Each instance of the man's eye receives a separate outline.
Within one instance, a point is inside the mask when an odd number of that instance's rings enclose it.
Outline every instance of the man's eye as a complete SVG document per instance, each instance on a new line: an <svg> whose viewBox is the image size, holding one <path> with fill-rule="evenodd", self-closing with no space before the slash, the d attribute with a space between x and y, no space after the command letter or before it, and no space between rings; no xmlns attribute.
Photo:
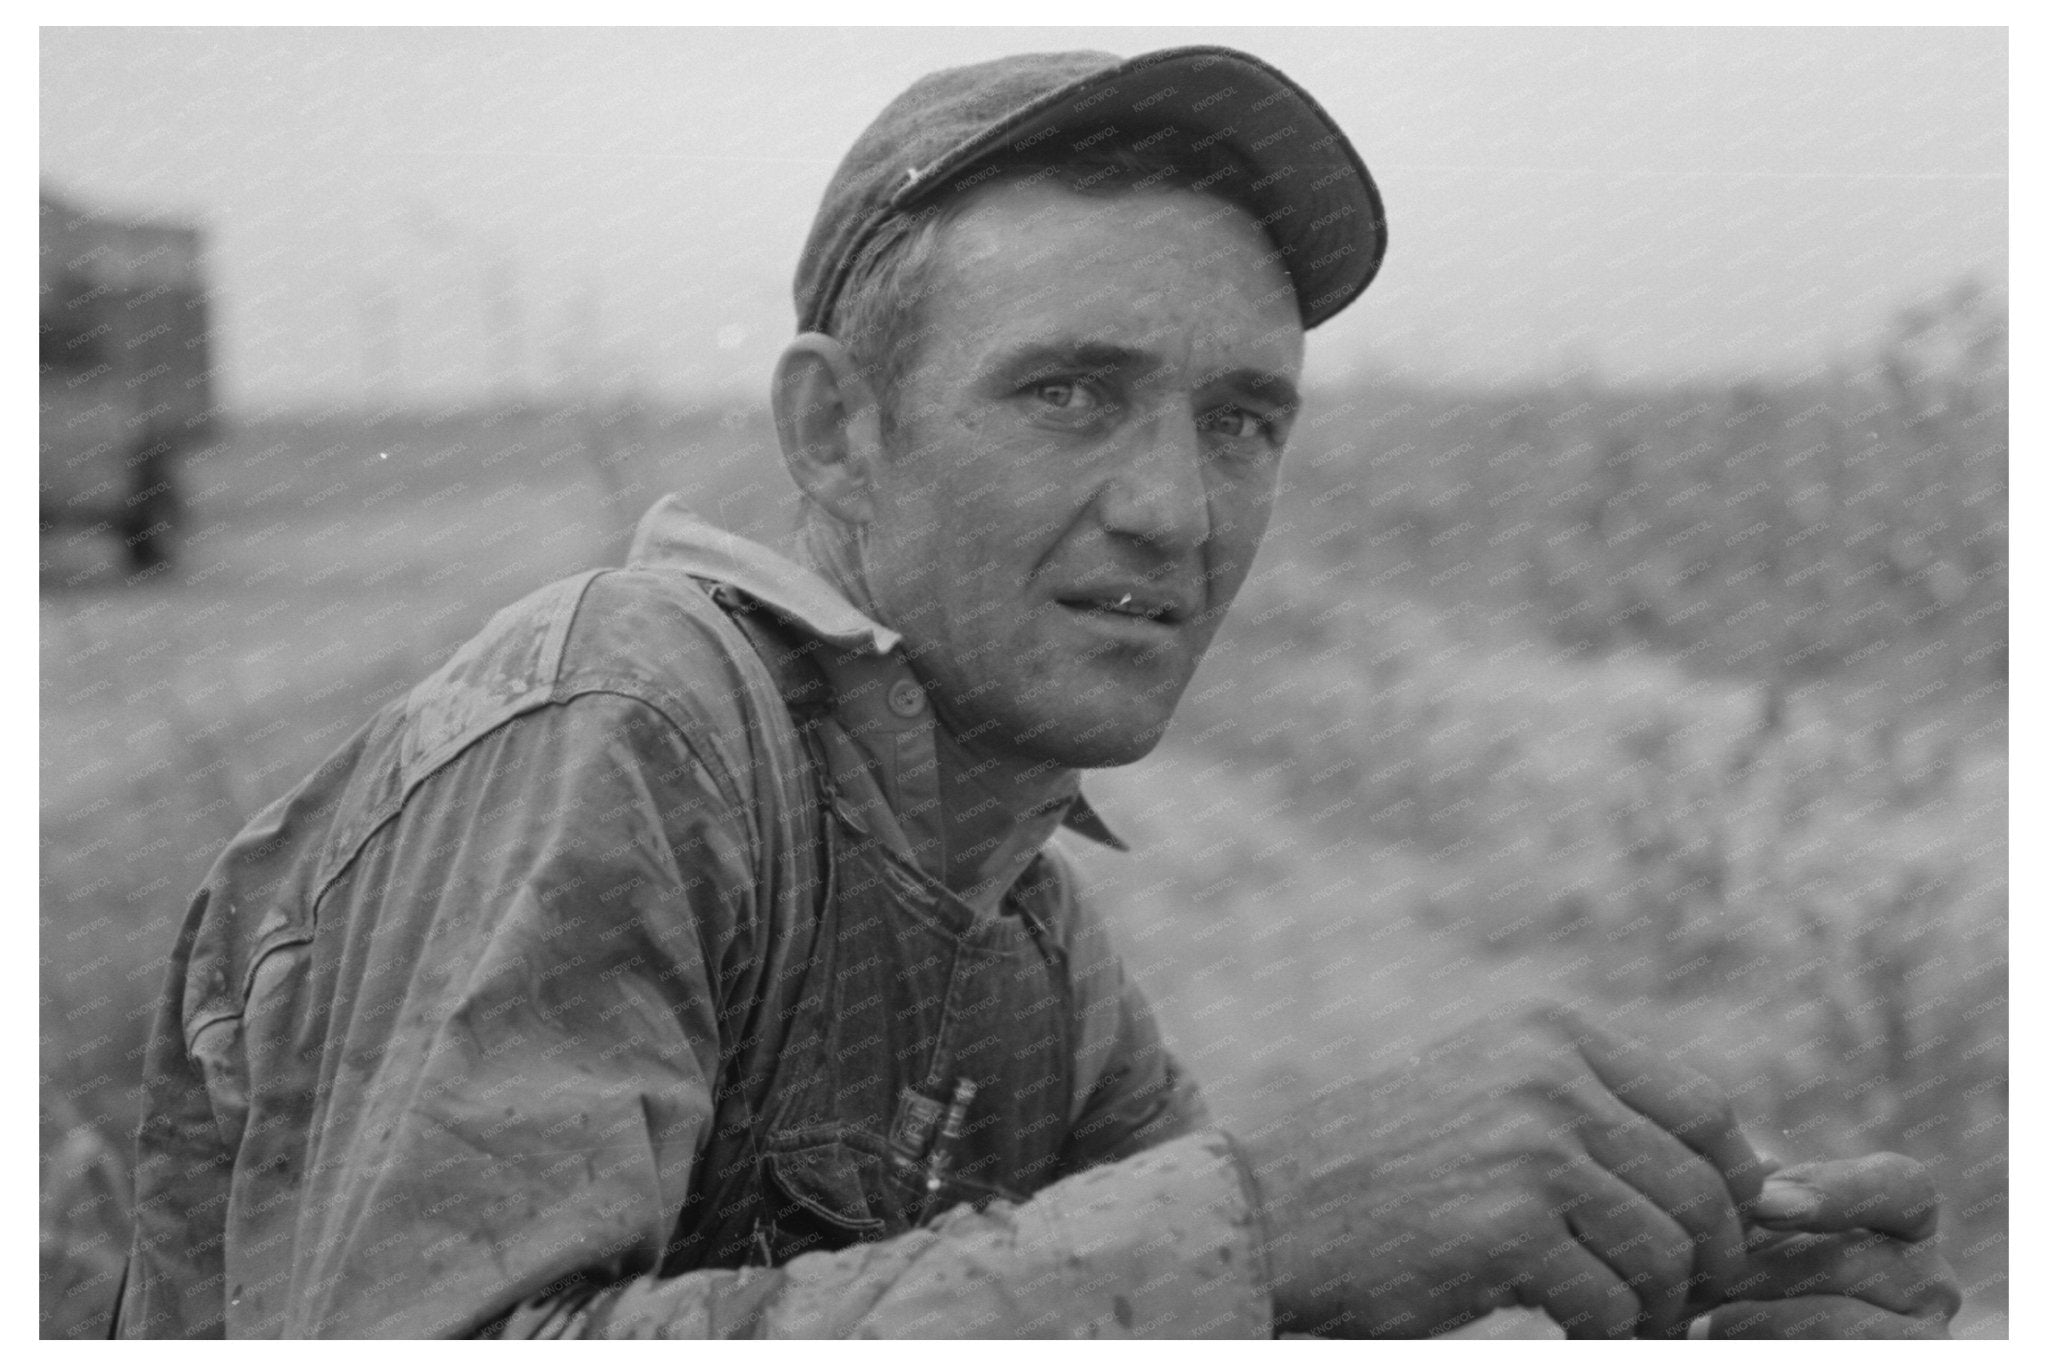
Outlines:
<svg viewBox="0 0 2048 1366"><path fill-rule="evenodd" d="M1199 424L1203 430L1231 439L1261 438L1277 444L1280 436L1278 424L1266 415L1243 407L1229 406L1210 410L1203 414Z"/></svg>
<svg viewBox="0 0 2048 1366"><path fill-rule="evenodd" d="M1032 381L1020 391L1021 397L1030 403L1039 421L1065 427L1093 426L1110 418L1114 410L1113 400L1101 384L1086 377L1062 377Z"/></svg>
<svg viewBox="0 0 2048 1366"><path fill-rule="evenodd" d="M1067 379L1041 381L1031 388L1033 395L1048 406L1062 410L1076 410L1088 407L1096 398L1080 381Z"/></svg>

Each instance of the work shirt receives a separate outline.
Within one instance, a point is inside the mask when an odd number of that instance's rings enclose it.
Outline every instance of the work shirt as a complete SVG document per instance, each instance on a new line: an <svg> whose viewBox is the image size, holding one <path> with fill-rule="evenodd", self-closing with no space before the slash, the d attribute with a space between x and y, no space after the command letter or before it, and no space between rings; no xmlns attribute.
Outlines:
<svg viewBox="0 0 2048 1366"><path fill-rule="evenodd" d="M136 1234L117 1326L123 1335L338 1336L1267 1336L1272 1328L1254 1205L1230 1140L1212 1129L1053 840L1055 826L1111 839L1076 790L1021 820L972 902L942 885L932 711L891 633L806 569L697 521L668 499L644 520L628 565L557 582L508 609L233 840L194 899L175 946L148 1053L136 1176Z"/></svg>

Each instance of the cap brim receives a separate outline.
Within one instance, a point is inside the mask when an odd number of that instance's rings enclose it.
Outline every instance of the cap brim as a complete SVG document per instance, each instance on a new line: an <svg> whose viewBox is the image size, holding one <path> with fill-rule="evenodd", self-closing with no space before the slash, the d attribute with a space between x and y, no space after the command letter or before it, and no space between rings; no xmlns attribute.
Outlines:
<svg viewBox="0 0 2048 1366"><path fill-rule="evenodd" d="M1377 187L1350 141L1311 96L1280 72L1248 54L1221 47L1187 47L1144 54L1047 93L926 168L892 197L890 209L905 210L982 164L1024 158L1058 160L1104 144L1139 147L1171 139L1173 153L1217 152L1241 162L1249 173L1245 183L1222 191L1247 203L1277 246L1294 285L1305 327L1314 327L1347 306L1371 283L1385 255L1386 219Z"/></svg>

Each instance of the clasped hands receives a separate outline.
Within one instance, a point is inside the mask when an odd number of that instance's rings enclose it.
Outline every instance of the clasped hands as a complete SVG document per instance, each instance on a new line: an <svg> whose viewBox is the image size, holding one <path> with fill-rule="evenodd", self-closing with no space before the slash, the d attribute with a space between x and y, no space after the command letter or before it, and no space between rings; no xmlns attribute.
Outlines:
<svg viewBox="0 0 2048 1366"><path fill-rule="evenodd" d="M1945 1337L1961 1296L1933 1238L1938 1200L1927 1169L1895 1153L1776 1169L1738 1130L1729 1101L1710 1080L1560 1008L1548 1007L1452 1037L1380 1076L1333 1086L1274 1123L1233 1135L1256 1189L1279 1329L1342 1337L1433 1336L1505 1307L1541 1308L1572 1337L1682 1336L1703 1316L1711 1337Z"/></svg>

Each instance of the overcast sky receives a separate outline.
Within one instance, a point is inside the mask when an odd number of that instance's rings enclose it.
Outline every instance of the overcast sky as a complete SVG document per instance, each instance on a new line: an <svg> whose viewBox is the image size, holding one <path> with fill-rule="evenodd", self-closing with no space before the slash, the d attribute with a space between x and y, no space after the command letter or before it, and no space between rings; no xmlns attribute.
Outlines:
<svg viewBox="0 0 2048 1366"><path fill-rule="evenodd" d="M1465 380L1530 378L1590 363L1615 378L1793 369L1870 344L1895 309L1968 273L2003 284L2007 249L2007 42L2001 30L980 29L718 30L44 30L41 43L41 143L44 183L91 204L196 218L210 230L227 398L241 404L372 397L471 398L496 386L638 385L679 394L756 395L793 322L787 280L819 193L848 143L885 102L923 71L1022 50L1091 47L1125 54L1188 43L1226 43L1267 58L1314 93L1359 146L1389 205L1391 253L1372 291L1312 339L1312 378L1377 366Z"/></svg>

